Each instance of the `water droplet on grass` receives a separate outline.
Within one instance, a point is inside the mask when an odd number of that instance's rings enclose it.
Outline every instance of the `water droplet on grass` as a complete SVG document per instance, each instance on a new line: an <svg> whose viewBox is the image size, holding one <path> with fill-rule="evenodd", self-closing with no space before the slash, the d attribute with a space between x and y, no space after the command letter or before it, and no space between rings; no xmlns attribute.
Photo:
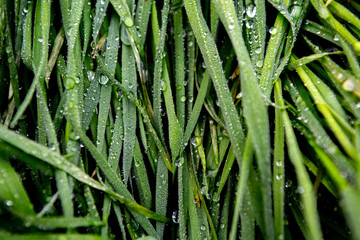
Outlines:
<svg viewBox="0 0 360 240"><path fill-rule="evenodd" d="M103 85L107 84L108 80L109 80L107 76L103 75L102 74L99 80L99 83Z"/></svg>
<svg viewBox="0 0 360 240"><path fill-rule="evenodd" d="M65 87L68 89L72 89L74 87L75 83L75 82L74 78L70 77L68 77L66 78Z"/></svg>
<svg viewBox="0 0 360 240"><path fill-rule="evenodd" d="M250 4L246 11L247 16L250 18L254 18L256 14L256 5L255 7L252 3L251 6Z"/></svg>
<svg viewBox="0 0 360 240"><path fill-rule="evenodd" d="M270 28L269 32L271 35L275 35L277 32L277 28L275 27L271 27L273 28Z"/></svg>

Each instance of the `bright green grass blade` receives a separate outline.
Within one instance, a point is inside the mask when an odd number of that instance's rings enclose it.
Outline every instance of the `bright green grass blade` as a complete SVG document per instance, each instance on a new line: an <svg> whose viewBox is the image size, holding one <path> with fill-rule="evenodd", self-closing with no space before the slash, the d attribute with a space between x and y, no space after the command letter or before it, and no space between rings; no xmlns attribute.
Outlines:
<svg viewBox="0 0 360 240"><path fill-rule="evenodd" d="M283 123L281 109L276 107L275 112L275 124L274 147L274 155L273 176L273 194L274 216L275 236L279 239L283 238L284 234L284 204L285 194L284 190L285 182L285 177L284 144L284 127ZM275 104L280 106L281 96L277 95L282 92L275 90L274 92ZM279 78L275 85L275 89L283 89Z"/></svg>
<svg viewBox="0 0 360 240"><path fill-rule="evenodd" d="M360 42L337 20L335 18L321 0L310 0L313 6L318 13L320 18L321 18L326 21L326 23L330 25L331 28L337 32L348 41L351 43L355 51L358 52L360 51Z"/></svg>
<svg viewBox="0 0 360 240"><path fill-rule="evenodd" d="M214 40L210 37L211 35L202 14L199 4L193 0L184 0L187 14L197 41L203 54L203 56L218 95L220 104L227 127L227 130L233 145L235 155L239 160L241 159L244 139L242 129L238 115L231 98L229 90L224 74L223 75L219 56L216 47Z"/></svg>
<svg viewBox="0 0 360 240"><path fill-rule="evenodd" d="M192 142L193 145L196 150L201 161L202 166L204 171L206 171L206 158L202 141L202 138L199 127L199 124L197 124L195 128L194 135L195 133L195 142ZM194 143L196 144L193 144Z"/></svg>
<svg viewBox="0 0 360 240"><path fill-rule="evenodd" d="M57 233L39 234L41 233L35 234L13 234L2 232L0 232L0 235L1 239L8 240L40 240L38 239L45 240L103 240L105 239L100 236L92 234L78 234L70 233L72 234L67 233L65 234Z"/></svg>
<svg viewBox="0 0 360 240"><path fill-rule="evenodd" d="M183 25L183 17L182 7L179 7L174 10L174 15L173 19L174 23L175 48L175 68L176 90L176 109L177 117L179 121L181 129L184 129L185 119L185 104L186 100L185 91L185 87L184 83L185 79L185 52L184 48ZM172 4L181 4L181 0L177 0Z"/></svg>
<svg viewBox="0 0 360 240"><path fill-rule="evenodd" d="M136 139L135 143L134 152L134 173L135 171L137 177L135 178L137 183L138 189L139 189L140 201L145 208L151 209L153 200L152 199L152 195L149 182L148 174L147 174L145 165L138 140Z"/></svg>
<svg viewBox="0 0 360 240"><path fill-rule="evenodd" d="M33 226L43 230L49 230L61 228L75 228L79 227L98 226L103 225L104 223L98 220L94 219L78 217L44 217L40 218L36 217L29 217L25 219L25 226Z"/></svg>
<svg viewBox="0 0 360 240"><path fill-rule="evenodd" d="M118 194L109 189L98 182L86 174L82 170L72 163L68 161L63 157L57 153L50 150L46 147L26 138L7 129L2 125L0 127L0 139L5 142L18 148L28 154L38 158L52 165L57 168L61 169L79 181L84 183L92 187L105 192L109 194L117 200L126 205L128 208L138 212L143 215L156 220L163 221L168 221L168 219L156 213L154 213L144 208L133 201L130 193L126 190L124 196ZM101 154L97 152L96 148L86 137L83 132L79 131L79 136L86 141L86 147L94 153L97 158L102 158ZM116 187L118 191L121 188L119 184L121 184L121 181L117 181L116 183L113 183ZM115 174L111 169L109 172L113 172Z"/></svg>
<svg viewBox="0 0 360 240"><path fill-rule="evenodd" d="M356 204L360 199L360 195L359 190L354 188L350 186L346 180L342 177L340 172L332 162L321 149L315 149L320 158L319 158L322 162L330 176L333 180L340 192L342 199L343 203L342 207L347 221L352 231L352 236L356 239L360 237L360 232L357 227L360 221L359 214L360 214L359 209Z"/></svg>
<svg viewBox="0 0 360 240"><path fill-rule="evenodd" d="M303 67L305 71L309 76L312 82L316 87L319 91L322 97L329 107L333 113L339 117L341 121L339 122L345 124L346 126L348 117L345 112L345 111L340 103L337 98L335 93L330 89L330 87L325 84L323 80L316 75L306 66ZM351 129L351 126L347 127ZM349 131L353 133L353 130Z"/></svg>
<svg viewBox="0 0 360 240"><path fill-rule="evenodd" d="M236 17L234 5L232 3L218 0L219 1L215 1L215 5L222 21L232 41L240 68L242 83L243 102L244 114L246 122L252 137L255 151L257 156L258 164L260 170L263 192L263 200L264 216L267 228L265 233L267 238L273 238L273 225L271 201L271 191L270 148L270 134L268 130L269 126L267 112L253 68L252 69L249 55L245 53L246 51L246 47L237 21L233 22ZM256 108L253 108L254 104L256 104Z"/></svg>
<svg viewBox="0 0 360 240"><path fill-rule="evenodd" d="M109 2L109 0L98 0L96 1L95 10L95 16L92 25L92 36L94 43L94 47L96 46L97 40L98 35L103 22L106 15L107 9Z"/></svg>
<svg viewBox="0 0 360 240"><path fill-rule="evenodd" d="M297 107L300 111L302 117L306 125L313 135L317 144L331 157L338 168L347 173L347 175L351 178L355 177L355 172L353 168L348 161L348 160L339 149L337 145L332 141L319 121L314 113L315 111L309 98L310 97L306 98L305 91L303 87L301 88L300 84L296 84L297 86L297 90L295 87L286 76L285 81L285 88L290 94Z"/></svg>
<svg viewBox="0 0 360 240"><path fill-rule="evenodd" d="M322 234L319 220L319 216L317 212L316 204L316 200L313 192L313 188L309 177L303 164L303 158L296 139L290 120L286 111L282 109L282 115L284 123L285 129L287 146L290 159L295 168L299 186L298 188L298 192L301 196L302 201L304 206L303 211L304 217L306 221L306 224L309 229L310 234L313 239L322 239ZM276 88L277 94L279 97L280 106L284 106L284 105L280 88Z"/></svg>
<svg viewBox="0 0 360 240"><path fill-rule="evenodd" d="M354 115L358 118L360 118L360 108L357 107L358 99L360 92L360 80L355 77L350 71L346 71L329 58L330 57L325 56L319 60L328 77L347 103L351 110ZM322 52L319 47L313 44L308 38L304 37L306 41L310 46L315 53L320 53Z"/></svg>
<svg viewBox="0 0 360 240"><path fill-rule="evenodd" d="M33 7L33 2L31 1L28 5L27 10L28 8L24 22L23 31L23 39L21 51L21 56L23 61L27 68L31 69L32 67L32 50L31 52L32 46L32 27L33 21L32 23Z"/></svg>
<svg viewBox="0 0 360 240"><path fill-rule="evenodd" d="M347 8L336 1L331 1L329 5L327 5L327 7L330 11L331 12L340 19L344 20L353 25L357 28L360 29L360 19L351 11Z"/></svg>
<svg viewBox="0 0 360 240"><path fill-rule="evenodd" d="M331 127L333 132L338 139L339 139L340 143L349 156L354 158L355 156L355 151L354 147L349 138L341 128L334 118L334 117L330 111L329 108L312 81L311 80L311 76L307 75L303 67L301 67L296 69L297 72L304 83L308 90L311 94L318 109L322 114L327 122Z"/></svg>
<svg viewBox="0 0 360 240"><path fill-rule="evenodd" d="M304 57L301 58L296 60L297 61L292 62L288 65L288 69L293 70L304 65L311 63L311 62L319 59L325 56L337 54L343 54L343 52L338 51L336 52L326 52L322 53L314 54Z"/></svg>
<svg viewBox="0 0 360 240"><path fill-rule="evenodd" d="M123 179L126 185L128 181L131 174L131 168L133 160L134 152L134 147L136 139L136 127L137 121L136 114L137 116L136 108L135 104L128 99L124 99L123 106L123 113L124 135L124 141L122 165ZM123 42L122 47L122 83L125 88L130 92L135 99L137 98L137 81L135 61L132 51L131 47L127 45Z"/></svg>
<svg viewBox="0 0 360 240"><path fill-rule="evenodd" d="M35 214L32 203L31 203L28 195L23 185L21 180L11 165L8 157L1 153L0 158L0 167L1 171L0 178L0 200L3 205L11 212L13 212L17 215L22 218L29 216L34 216Z"/></svg>

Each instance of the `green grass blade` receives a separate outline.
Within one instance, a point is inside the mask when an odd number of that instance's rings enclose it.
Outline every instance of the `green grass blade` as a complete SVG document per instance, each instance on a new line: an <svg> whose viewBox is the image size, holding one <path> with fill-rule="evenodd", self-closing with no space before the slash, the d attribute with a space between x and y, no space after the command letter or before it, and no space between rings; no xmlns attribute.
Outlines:
<svg viewBox="0 0 360 240"><path fill-rule="evenodd" d="M123 169L122 169L124 181L126 185L129 180L134 153L134 147L136 139L135 133L137 121L136 114L137 116L136 107L129 99L124 99L123 110L124 136L123 163ZM122 83L125 88L131 93L136 100L137 97L137 88L135 60L132 52L131 47L123 43L122 48Z"/></svg>
<svg viewBox="0 0 360 240"><path fill-rule="evenodd" d="M161 119L161 90L163 92L166 107L166 111L169 124L169 137L170 147L173 159L175 160L179 154L182 135L182 132L180 124L175 112L175 109L173 100L169 73L167 69L167 64L164 58L165 48L165 36L167 25L168 14L169 8L169 2L165 0L161 15L161 20L162 24L160 30L156 18L156 12L154 9L154 3L153 6L153 14L152 23L155 47L156 49L155 55L154 84L153 90L154 106L154 126L158 133L162 136Z"/></svg>
<svg viewBox="0 0 360 240"><path fill-rule="evenodd" d="M173 171L171 162L170 157L166 149L157 134L155 130L150 121L150 118L145 109L140 103L139 101L135 99L133 95L121 84L109 73L99 56L97 56L97 61L99 65L102 72L111 80L112 84L116 85L129 100L135 103L136 106L140 112L144 119L145 124L157 147L161 156L163 159L167 167L171 172Z"/></svg>
<svg viewBox="0 0 360 240"><path fill-rule="evenodd" d="M304 65L311 63L311 62L319 59L325 56L336 54L341 54L343 53L339 51L337 52L329 52L314 54L304 57L301 58L296 60L297 61L291 62L288 66L288 68L291 70L293 70Z"/></svg>
<svg viewBox="0 0 360 240"><path fill-rule="evenodd" d="M228 239L229 219L231 202L230 203L232 190L232 183L233 177L230 175L225 196L223 205L222 206L221 218L220 220L219 233L218 235L220 240L224 240Z"/></svg>
<svg viewBox="0 0 360 240"><path fill-rule="evenodd" d="M109 2L109 0L98 0L96 1L95 10L95 16L92 25L92 36L94 43L94 45L96 45L99 32L103 22L106 15L107 9Z"/></svg>
<svg viewBox="0 0 360 240"><path fill-rule="evenodd" d="M188 180L188 190L189 188L188 195L188 200L189 216L188 214L189 220L189 237L192 239L196 240L200 240L200 227L198 219L197 208L196 204L193 202L195 201L194 194L193 190L194 182L193 176L190 176Z"/></svg>
<svg viewBox="0 0 360 240"><path fill-rule="evenodd" d="M176 88L176 109L177 117L179 121L181 129L184 129L185 119L185 104L186 100L185 91L185 87L184 83L185 79L185 56L183 30L183 19L182 14L183 16L182 8L180 7L174 10L174 24L175 46L175 66ZM182 1L176 1L172 4L180 4Z"/></svg>
<svg viewBox="0 0 360 240"><path fill-rule="evenodd" d="M32 50L31 52L32 46L32 24L33 6L33 2L30 2L27 7L28 11L25 18L23 29L23 39L21 51L21 56L24 63L27 67L27 68L31 69L32 67Z"/></svg>
<svg viewBox="0 0 360 240"><path fill-rule="evenodd" d="M348 60L349 65L354 75L359 79L360 79L360 65L358 60L354 52L351 47L346 41L346 40L341 37L339 37L340 43Z"/></svg>
<svg viewBox="0 0 360 240"><path fill-rule="evenodd" d="M157 212L163 215L166 215L168 202L168 170L165 165L164 162L160 161L157 165L156 178L156 185L155 202L155 206L156 212ZM165 224L160 222L156 222L156 229L160 237L163 238L164 234L164 232Z"/></svg>
<svg viewBox="0 0 360 240"><path fill-rule="evenodd" d="M13 127L17 124L17 122L24 112L30 103L36 87L38 83L40 78L45 72L46 67L47 63L48 53L48 41L49 37L50 17L50 4L46 1L39 1L37 5L35 17L35 24L37 20L38 21L35 27L34 32L34 36L33 51L40 52L42 54L36 54L37 58L33 58L33 65L37 66L37 68L34 68L36 72L34 79L28 92L23 102L19 107L17 112L12 120L10 126Z"/></svg>
<svg viewBox="0 0 360 240"><path fill-rule="evenodd" d="M309 229L310 234L313 239L322 239L322 234L319 220L319 216L317 212L315 196L314 197L311 181L309 177L303 164L303 159L302 154L300 150L289 118L286 111L282 109L282 115L284 123L286 136L286 141L288 149L290 159L295 168L299 185L298 190L299 194L301 194L301 198L304 205L303 213L306 220L307 224L306 224ZM279 97L281 98L281 91L278 87L276 90ZM283 100L279 98L280 106L284 106Z"/></svg>
<svg viewBox="0 0 360 240"><path fill-rule="evenodd" d="M19 177L11 165L8 157L1 153L0 158L0 165L2 173L0 179L0 199L1 203L5 205L8 210L16 213L19 217L34 216L35 214L32 203L31 203L28 195Z"/></svg>
<svg viewBox="0 0 360 240"><path fill-rule="evenodd" d="M105 146L105 130L107 122L111 97L112 89L112 84L108 81L103 83L102 79L107 78L106 76L101 76L100 80L101 86L101 93L100 98L98 118L97 135L97 147L102 151ZM111 19L107 37L106 45L105 58L105 63L108 67L110 73L114 75L117 61L118 51L114 50L118 48L119 44L119 31L120 21L117 14L113 14Z"/></svg>
<svg viewBox="0 0 360 240"><path fill-rule="evenodd" d="M331 126L333 132L338 139L339 139L340 143L349 156L354 158L355 156L355 151L354 147L349 138L341 128L334 118L334 117L327 106L325 101L320 94L318 90L312 82L311 80L311 76L307 75L303 67L301 67L296 69L297 72L314 99L314 101L316 105L319 110L323 115L328 124Z"/></svg>
<svg viewBox="0 0 360 240"><path fill-rule="evenodd" d="M77 234L73 233L69 234L69 233L64 234L60 233L37 234L11 234L3 232L0 232L0 237L5 240L36 240L40 239L45 240L72 240L76 239L81 240L102 240L104 239L100 236L92 234Z"/></svg>
<svg viewBox="0 0 360 240"><path fill-rule="evenodd" d="M360 51L360 42L337 20L335 18L331 13L328 8L325 7L325 5L322 0L310 0L315 10L318 12L319 16L329 24L331 28L337 32L348 41L351 43L355 51L358 52Z"/></svg>
<svg viewBox="0 0 360 240"><path fill-rule="evenodd" d="M274 214L274 218L275 234L276 238L282 238L284 235L284 204L285 194L284 190L285 182L285 177L284 144L284 127L282 117L281 109L277 108L275 110L275 125L274 148L274 155L273 176L273 192ZM282 92L275 90L275 104L280 106L281 96L277 95ZM280 80L275 83L275 89L282 88Z"/></svg>
<svg viewBox="0 0 360 240"><path fill-rule="evenodd" d="M179 210L178 214L179 230L179 239L183 240L187 239L187 229L188 205L188 177L186 169L187 169L187 159L186 159L182 156L180 156L180 160L179 158L177 164L178 170L178 196L179 194L178 202L178 206Z"/></svg>
<svg viewBox="0 0 360 240"><path fill-rule="evenodd" d="M249 174L249 167L253 158L254 152L254 148L252 140L250 135L248 135L246 142L246 144L242 161L241 170L241 175L237 184L236 196L235 201L235 205L234 209L233 216L229 238L229 239L233 240L236 239L237 230L238 226L238 222L240 213L241 206L243 205L244 197L245 192Z"/></svg>
<svg viewBox="0 0 360 240"><path fill-rule="evenodd" d="M223 1L215 1L215 6L216 6L221 19L232 41L240 68L242 79L243 106L245 119L252 137L260 171L263 191L264 216L267 228L265 233L267 238L273 238L273 225L271 201L271 188L270 184L271 180L270 159L270 134L268 130L269 123L268 120L267 112L253 68L251 67L251 63L249 55L243 52L246 52L246 48L239 25L232 19L236 19L236 14L234 6L232 3ZM254 103L257 107L253 108Z"/></svg>
<svg viewBox="0 0 360 240"><path fill-rule="evenodd" d="M149 22L149 19L151 11L152 1L150 0L139 0L137 4L135 19L135 25L139 27L138 30L139 41L141 45L144 45L145 40Z"/></svg>
<svg viewBox="0 0 360 240"><path fill-rule="evenodd" d="M153 200L152 199L152 195L149 182L148 174L147 174L145 165L138 140L136 139L135 143L134 152L134 171L136 174L136 179L139 191L140 199L140 201L145 208L151 209Z"/></svg>
<svg viewBox="0 0 360 240"><path fill-rule="evenodd" d="M344 20L353 25L358 29L360 29L360 19L351 11L341 4L336 1L331 1L330 4L327 5L327 7L334 15L343 20Z"/></svg>
<svg viewBox="0 0 360 240"><path fill-rule="evenodd" d="M104 223L98 220L94 219L79 217L44 217L40 218L36 217L28 217L25 221L25 225L30 226L28 227L32 226L45 230L49 230L61 228L73 228L91 226L99 226L104 224Z"/></svg>
<svg viewBox="0 0 360 240"><path fill-rule="evenodd" d="M149 218L161 221L168 221L168 219L159 214L150 211L134 202L130 193L126 190L124 190L124 196L114 192L101 184L89 176L76 166L57 153L50 150L46 147L28 139L7 129L2 124L0 127L0 139L18 148L26 153L38 158L66 172L76 179L92 187L105 192L109 194L117 200L126 205L130 209L138 212ZM86 143L86 147L98 158L102 158L101 154L97 150L95 146L90 141L83 132L79 130L78 134ZM118 191L123 188L121 185L121 181L111 181ZM110 175L113 176L115 173L109 168ZM110 177L109 180L114 179Z"/></svg>
<svg viewBox="0 0 360 240"><path fill-rule="evenodd" d="M89 0L85 1L84 0L83 15L83 19L82 24L83 22L83 47L82 54L84 60L86 52L87 51L91 35L91 27L92 23L91 16L91 1Z"/></svg>
<svg viewBox="0 0 360 240"><path fill-rule="evenodd" d="M199 5L196 1L190 0L185 0L185 6L189 19L191 25L197 41L204 58L207 67L211 76L220 101L220 107L221 107L227 128L228 133L233 144L234 152L237 158L241 160L242 150L242 143L244 142L244 138L240 121L230 95L229 89L224 75L223 74L219 56L213 39L204 19Z"/></svg>

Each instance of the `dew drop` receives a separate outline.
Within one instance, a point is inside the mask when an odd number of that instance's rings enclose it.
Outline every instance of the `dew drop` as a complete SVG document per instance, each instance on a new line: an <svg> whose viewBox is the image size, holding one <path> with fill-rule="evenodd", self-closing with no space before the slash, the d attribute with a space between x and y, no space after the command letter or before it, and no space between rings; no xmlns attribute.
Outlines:
<svg viewBox="0 0 360 240"><path fill-rule="evenodd" d="M246 13L249 18L254 18L256 14L256 6L255 6L252 4L247 8Z"/></svg>
<svg viewBox="0 0 360 240"><path fill-rule="evenodd" d="M273 28L270 28L269 32L271 35L275 35L277 32L277 28L275 27L271 27Z"/></svg>
<svg viewBox="0 0 360 240"><path fill-rule="evenodd" d="M346 91L353 91L355 88L355 84L352 78L351 80L350 78L346 80L345 80L342 85L343 89Z"/></svg>
<svg viewBox="0 0 360 240"><path fill-rule="evenodd" d="M70 77L67 77L66 80L65 87L68 89L72 89L74 87L75 83L75 82L74 78Z"/></svg>
<svg viewBox="0 0 360 240"><path fill-rule="evenodd" d="M107 76L103 75L102 74L99 80L99 83L103 85L107 84L107 83L109 80Z"/></svg>
<svg viewBox="0 0 360 240"><path fill-rule="evenodd" d="M13 206L13 202L10 200L6 200L5 202L6 206L10 207Z"/></svg>

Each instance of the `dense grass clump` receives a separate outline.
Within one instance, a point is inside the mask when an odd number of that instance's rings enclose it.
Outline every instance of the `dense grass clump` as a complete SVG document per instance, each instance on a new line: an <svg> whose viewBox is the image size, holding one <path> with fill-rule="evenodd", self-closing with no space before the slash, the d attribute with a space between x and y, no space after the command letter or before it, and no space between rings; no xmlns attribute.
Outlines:
<svg viewBox="0 0 360 240"><path fill-rule="evenodd" d="M355 1L337 0L238 0L176 0L170 1L136 0L0 0L0 239L231 239L360 239L360 4Z"/></svg>

